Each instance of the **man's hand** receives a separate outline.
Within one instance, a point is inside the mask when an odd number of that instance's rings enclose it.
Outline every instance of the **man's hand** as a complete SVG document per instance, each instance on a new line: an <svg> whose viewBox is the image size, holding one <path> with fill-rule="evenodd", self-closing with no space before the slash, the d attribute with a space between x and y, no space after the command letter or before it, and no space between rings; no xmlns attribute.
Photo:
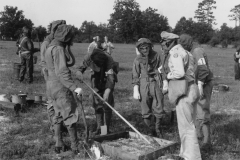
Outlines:
<svg viewBox="0 0 240 160"><path fill-rule="evenodd" d="M204 97L203 88L203 83L204 82L198 81L198 87L200 95L200 99L202 99Z"/></svg>
<svg viewBox="0 0 240 160"><path fill-rule="evenodd" d="M163 86L162 93L165 95L168 91L168 81L167 80L163 80Z"/></svg>
<svg viewBox="0 0 240 160"><path fill-rule="evenodd" d="M83 81L83 75L81 71L77 71L76 74L77 79L81 81Z"/></svg>
<svg viewBox="0 0 240 160"><path fill-rule="evenodd" d="M107 103L108 101L109 95L111 91L111 89L107 88L104 93L103 98Z"/></svg>
<svg viewBox="0 0 240 160"><path fill-rule="evenodd" d="M81 88L77 88L73 91L76 93L77 93L78 97L80 94L81 96L83 92Z"/></svg>
<svg viewBox="0 0 240 160"><path fill-rule="evenodd" d="M133 97L135 99L140 99L141 98L140 95L139 90L139 86L137 85L134 86Z"/></svg>

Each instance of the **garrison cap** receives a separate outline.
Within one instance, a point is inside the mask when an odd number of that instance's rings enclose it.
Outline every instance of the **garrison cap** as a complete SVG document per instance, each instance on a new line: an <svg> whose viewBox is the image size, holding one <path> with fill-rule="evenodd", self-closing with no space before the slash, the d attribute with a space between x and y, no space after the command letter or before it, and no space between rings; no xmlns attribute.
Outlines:
<svg viewBox="0 0 240 160"><path fill-rule="evenodd" d="M145 38L140 38L136 44L137 49L138 48L143 45L147 45L145 44L152 46L152 43L149 39Z"/></svg>
<svg viewBox="0 0 240 160"><path fill-rule="evenodd" d="M176 39L180 38L179 37L178 35L164 31L162 31L160 35L161 36L161 40L160 43L164 41L170 41Z"/></svg>

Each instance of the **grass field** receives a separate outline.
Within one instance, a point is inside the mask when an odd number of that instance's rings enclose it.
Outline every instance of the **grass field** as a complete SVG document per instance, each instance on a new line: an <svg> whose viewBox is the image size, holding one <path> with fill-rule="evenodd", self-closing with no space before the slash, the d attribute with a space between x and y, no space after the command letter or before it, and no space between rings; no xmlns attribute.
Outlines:
<svg viewBox="0 0 240 160"><path fill-rule="evenodd" d="M211 48L207 46L203 46L207 52L210 66L215 76L214 85L223 84L229 85L230 89L228 92L213 92L211 104L212 118L211 134L212 136L213 150L208 153L202 154L204 160L239 160L240 158L240 97L240 82L234 80L233 57L234 49ZM0 159L46 160L55 158L53 149L54 145L50 130L45 106L41 105L35 105L27 109L26 113L20 113L20 117L15 117L13 111L0 107ZM132 124L141 132L147 134L147 129L141 118L139 102L132 99L132 94L131 73L132 63L135 57L135 49L134 45L120 44L115 44L115 49L113 54L113 58L120 63L120 71L118 75L119 82L115 86L115 108ZM19 57L15 54L16 50L15 42L0 41L0 94L15 94L20 92L28 93L28 97L32 98L36 95L45 93L45 85L44 80L40 73L40 67L37 65L34 66L34 80L33 84L20 83L14 79L13 68L13 63L20 62ZM84 88L83 104L86 110L88 123L91 129L95 128L94 110L90 107L89 96L90 91L82 84L79 85ZM172 125L168 124L169 119L166 119L163 126L165 138L172 141L179 141L178 132L176 122ZM79 65L87 50L88 44L74 44L72 50L76 58L76 65ZM113 132L129 130L129 127L120 119L114 114L113 119L114 127L110 127ZM83 138L84 127L81 121L78 123L79 139ZM84 79L88 82L90 73L89 70L84 73ZM170 110L175 107L170 105L166 98L165 103L166 108ZM69 138L67 134L64 137L66 143L69 144ZM159 52L160 48L157 44L154 49ZM66 157L63 159L76 159L72 157ZM40 58L39 53L36 53L39 61ZM178 148L173 152L178 154ZM79 158L84 159L83 153ZM39 46L36 42L35 47Z"/></svg>

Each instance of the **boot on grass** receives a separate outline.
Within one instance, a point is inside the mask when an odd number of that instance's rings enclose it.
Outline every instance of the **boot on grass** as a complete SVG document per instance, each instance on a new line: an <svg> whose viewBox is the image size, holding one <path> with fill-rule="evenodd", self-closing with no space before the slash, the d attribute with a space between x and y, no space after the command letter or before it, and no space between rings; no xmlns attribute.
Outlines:
<svg viewBox="0 0 240 160"><path fill-rule="evenodd" d="M68 128L68 132L70 136L71 145L71 149L73 153L77 155L78 153L79 155L78 143L79 145L77 134L77 130L76 123L73 124L67 127Z"/></svg>
<svg viewBox="0 0 240 160"><path fill-rule="evenodd" d="M56 142L55 147L55 153L59 154L59 152L60 154L62 150L64 152L67 151L69 148L63 143L62 132L62 125L61 123L59 124L55 124L54 127L54 138Z"/></svg>

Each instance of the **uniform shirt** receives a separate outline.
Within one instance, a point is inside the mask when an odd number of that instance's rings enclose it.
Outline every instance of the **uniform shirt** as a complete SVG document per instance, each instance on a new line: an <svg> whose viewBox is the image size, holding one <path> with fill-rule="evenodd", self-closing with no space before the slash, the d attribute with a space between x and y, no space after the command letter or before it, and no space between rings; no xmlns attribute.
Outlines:
<svg viewBox="0 0 240 160"><path fill-rule="evenodd" d="M34 46L32 40L25 36L24 35L21 39L20 37L19 43L20 47L20 51L23 52L27 51L34 52Z"/></svg>
<svg viewBox="0 0 240 160"><path fill-rule="evenodd" d="M213 75L209 68L209 66L207 56L203 48L197 47L196 48L192 50L192 53L194 57L195 67L195 69L196 81L200 81L204 83L205 83L213 79Z"/></svg>
<svg viewBox="0 0 240 160"><path fill-rule="evenodd" d="M112 53L113 48L114 50L114 45L110 42L104 42L102 45L103 49L106 49L106 51L110 56Z"/></svg>
<svg viewBox="0 0 240 160"><path fill-rule="evenodd" d="M194 60L192 55L187 51L179 44L175 46L169 51L170 56L169 57L168 64L170 72L167 75L167 79L180 79L185 77L185 79L189 82L190 82L194 81L195 77L194 72Z"/></svg>
<svg viewBox="0 0 240 160"><path fill-rule="evenodd" d="M92 52L96 47L97 49L97 44L94 40L92 43L91 42L88 48L88 53L92 53Z"/></svg>
<svg viewBox="0 0 240 160"><path fill-rule="evenodd" d="M161 65L161 55L153 50L149 53L148 58L141 55L139 55L134 59L132 73L132 84L136 85L140 85L140 79L143 78L151 77L154 78L158 73L159 75L158 69Z"/></svg>

